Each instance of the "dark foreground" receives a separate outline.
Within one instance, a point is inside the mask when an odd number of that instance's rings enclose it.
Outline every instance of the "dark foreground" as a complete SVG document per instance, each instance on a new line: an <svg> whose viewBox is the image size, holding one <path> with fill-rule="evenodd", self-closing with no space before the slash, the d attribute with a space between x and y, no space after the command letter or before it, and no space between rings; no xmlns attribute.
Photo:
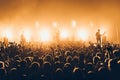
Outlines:
<svg viewBox="0 0 120 80"><path fill-rule="evenodd" d="M119 76L120 72L120 47L118 44L108 43L105 44L101 47L92 43L87 47L83 44L79 44L79 42L75 43L68 43L52 44L47 45L45 44L35 44L37 45L29 44L23 46L19 44L13 43L6 47L1 46L0 51L0 80L119 80L120 78Z"/></svg>

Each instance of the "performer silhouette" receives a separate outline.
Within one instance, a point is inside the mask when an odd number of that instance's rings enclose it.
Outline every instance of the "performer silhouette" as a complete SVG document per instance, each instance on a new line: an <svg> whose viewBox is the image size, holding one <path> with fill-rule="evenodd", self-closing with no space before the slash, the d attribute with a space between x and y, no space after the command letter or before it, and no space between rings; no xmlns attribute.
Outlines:
<svg viewBox="0 0 120 80"><path fill-rule="evenodd" d="M100 29L98 29L98 31L96 33L96 39L98 44L101 44L101 38Z"/></svg>

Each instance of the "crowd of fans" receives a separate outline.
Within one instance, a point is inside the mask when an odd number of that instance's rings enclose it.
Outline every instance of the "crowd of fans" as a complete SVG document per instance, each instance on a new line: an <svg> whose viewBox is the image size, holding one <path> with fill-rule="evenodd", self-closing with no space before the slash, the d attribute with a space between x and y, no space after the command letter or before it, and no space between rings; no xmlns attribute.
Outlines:
<svg viewBox="0 0 120 80"><path fill-rule="evenodd" d="M24 45L13 43L9 43L9 45L5 47L3 42L0 48L0 80L119 80L120 68L120 47L118 44L108 43L102 45L102 46L98 44L90 43L90 45L86 47L87 46L83 46L83 44L77 44L80 42L73 43L69 43L65 42L65 43L45 45L35 46L34 45L29 43L29 44L22 46Z"/></svg>

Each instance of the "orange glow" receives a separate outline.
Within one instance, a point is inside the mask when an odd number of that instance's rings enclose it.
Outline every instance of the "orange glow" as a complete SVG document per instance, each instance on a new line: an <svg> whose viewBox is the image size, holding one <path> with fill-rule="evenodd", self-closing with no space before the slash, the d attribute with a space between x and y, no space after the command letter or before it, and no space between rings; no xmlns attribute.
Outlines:
<svg viewBox="0 0 120 80"><path fill-rule="evenodd" d="M32 33L30 29L27 28L22 30L22 34L23 34L27 42L30 42L31 41ZM20 33L20 35L21 35L21 34Z"/></svg>
<svg viewBox="0 0 120 80"><path fill-rule="evenodd" d="M56 23L58 22L53 22L52 26L53 24L53 28L54 26L56 28L58 24Z"/></svg>
<svg viewBox="0 0 120 80"><path fill-rule="evenodd" d="M35 27L38 28L39 28L40 25L38 21L35 22Z"/></svg>
<svg viewBox="0 0 120 80"><path fill-rule="evenodd" d="M76 41L86 41L90 40L88 41L94 41L95 43L96 39L95 33L96 33L99 28L101 33L101 34L107 37L107 39L108 39L110 35L110 31L108 27L108 23L107 25L103 24L99 26L95 27L91 27L86 24L80 25L79 23L78 26L74 28L74 27L62 24L65 26L59 25L59 26L55 28L52 26L50 26L46 24L43 25L42 23L41 26L38 28L36 28L34 24L34 26L30 25L32 26L28 25L30 26L27 25L23 26L20 28L13 28L13 26L10 26L10 28L5 26L6 27L0 28L1 34L0 32L1 37L0 37L2 41L3 39L3 37L7 37L9 41L14 41L19 42L21 39L21 34L23 34L27 42L33 42L37 41L40 42L38 41L46 42L50 41L55 42L55 37L58 36L61 41L64 40L73 41L71 40ZM54 26L57 26L57 23L55 22L52 22L52 24L54 23ZM35 22L38 24L39 21ZM18 31L14 29L19 29ZM38 26L40 25L35 25ZM47 26L45 27L42 26ZM58 34L56 33L59 32ZM92 28L92 32L91 30Z"/></svg>
<svg viewBox="0 0 120 80"><path fill-rule="evenodd" d="M108 29L106 27L108 26L103 26L103 25L99 28L100 30L100 34L103 36L104 35L108 37Z"/></svg>
<svg viewBox="0 0 120 80"><path fill-rule="evenodd" d="M48 29L43 29L39 32L40 40L43 42L51 41L51 35L52 37L50 30Z"/></svg>
<svg viewBox="0 0 120 80"><path fill-rule="evenodd" d="M60 34L60 38L63 39L67 39L69 36L69 31L66 29L61 29Z"/></svg>
<svg viewBox="0 0 120 80"><path fill-rule="evenodd" d="M31 38L31 32L27 31L24 33L24 35L26 39L26 41L28 41L29 42Z"/></svg>
<svg viewBox="0 0 120 80"><path fill-rule="evenodd" d="M71 41L73 37L74 38L76 38L72 40L77 40L78 38L79 40L77 32L78 33L77 29L80 28L85 28L89 29L90 36L89 40L96 41L96 37L95 34L99 28L100 30L101 28L101 33L102 35L105 31L107 36L108 41L112 42L116 42L116 40L120 42L120 0L91 0L93 2L90 2L90 0L29 0L24 1L22 0L0 0L0 33L1 37L0 38L4 38L1 36L6 36L10 38L15 41L19 41L20 39L20 35L23 31L22 29L26 28L26 24L28 29L32 29L30 30L32 31L25 33L25 35L29 42L30 41L37 41L40 39L35 39L40 37L39 32L40 34L39 29L40 29L45 26L47 26L47 28L50 28L50 32L52 32L53 33L49 35L52 37L56 34L55 33L59 32L59 35L60 39L68 37ZM65 32L60 29L61 27L66 28L68 32ZM11 29L13 31L5 31L4 32L5 28ZM28 34L29 36L29 37L27 36ZM31 40L30 38L31 35ZM30 36L29 34L30 32Z"/></svg>
<svg viewBox="0 0 120 80"><path fill-rule="evenodd" d="M88 39L89 35L88 36L88 31L84 29L79 29L81 30L78 30L77 34L77 38L82 40L85 41Z"/></svg>
<svg viewBox="0 0 120 80"><path fill-rule="evenodd" d="M72 20L72 27L76 27L76 21L74 20Z"/></svg>
<svg viewBox="0 0 120 80"><path fill-rule="evenodd" d="M7 37L10 41L13 37L13 35L11 30L9 29L5 29L5 31L4 29L2 33L3 37Z"/></svg>
<svg viewBox="0 0 120 80"><path fill-rule="evenodd" d="M105 32L106 34L106 29L103 27L101 27L100 29L100 33L102 36Z"/></svg>

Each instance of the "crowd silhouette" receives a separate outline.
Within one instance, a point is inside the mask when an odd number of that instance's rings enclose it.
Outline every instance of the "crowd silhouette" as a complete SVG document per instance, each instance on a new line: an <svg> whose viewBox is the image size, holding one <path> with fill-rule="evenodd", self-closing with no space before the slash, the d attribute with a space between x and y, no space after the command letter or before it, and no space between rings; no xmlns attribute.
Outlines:
<svg viewBox="0 0 120 80"><path fill-rule="evenodd" d="M65 41L67 42L61 42L57 44L51 43L53 44L45 45L40 44L34 45L36 44L27 43L26 45L18 44L14 42L12 43L8 43L8 46L4 45L4 42L1 42L0 51L0 80L119 80L120 68L120 45L107 42L101 46L101 45L90 42L89 46L85 46L85 45L79 42L69 42Z"/></svg>

